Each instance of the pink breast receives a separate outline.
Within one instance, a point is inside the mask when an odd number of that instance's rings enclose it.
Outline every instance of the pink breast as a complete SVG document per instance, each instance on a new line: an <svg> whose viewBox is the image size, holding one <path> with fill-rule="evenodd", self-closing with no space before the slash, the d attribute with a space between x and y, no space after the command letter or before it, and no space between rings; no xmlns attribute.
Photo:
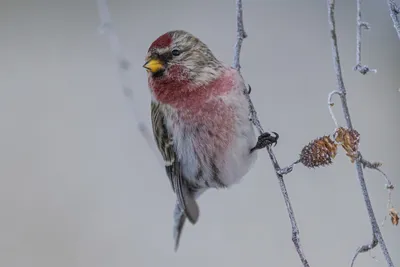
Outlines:
<svg viewBox="0 0 400 267"><path fill-rule="evenodd" d="M171 105L177 112L179 123L190 125L199 130L197 134L197 146L211 151L216 149L224 152L231 142L234 135L234 110L222 99L227 96L235 86L234 71L228 70L223 75L206 86L198 87L191 86L188 80L183 79L166 80L168 79L153 80L149 79L154 94L157 100L163 103ZM178 77L184 77L184 72L178 69L174 70L181 76Z"/></svg>

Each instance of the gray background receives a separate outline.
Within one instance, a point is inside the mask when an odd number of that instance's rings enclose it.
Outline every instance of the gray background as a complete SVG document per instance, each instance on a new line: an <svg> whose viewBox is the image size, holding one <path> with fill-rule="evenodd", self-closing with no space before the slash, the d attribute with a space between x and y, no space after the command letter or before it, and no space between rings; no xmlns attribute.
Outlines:
<svg viewBox="0 0 400 267"><path fill-rule="evenodd" d="M164 172L137 129L130 102L122 93L107 38L98 34L99 20L95 1L83 0L55 1L1 0L0 5L0 163L0 266L13 267L193 266L301 266L291 241L291 229L284 203L267 152L260 152L257 163L240 184L228 190L207 192L200 200L201 218L195 228L187 223L178 253L173 252L172 227L172 211L175 200ZM326 106L327 94L336 87L332 61L325 1L268 1L244 0L245 26L249 35L244 44L242 58L243 75L253 89L252 96L266 130L279 132L282 138L275 150L281 164L286 165L295 160L302 147L315 137L331 133L334 127ZM367 159L384 161L384 169L396 185L400 182L399 146L400 84L400 43L393 29L385 1L367 0L364 5L364 18L372 25L372 30L364 34L363 62L379 69L377 74L363 76L351 70L355 63L355 1L337 1L337 17L340 50L349 103L355 127L361 134L361 149ZM357 246L371 240L370 226L354 168L341 149L332 167L310 170L300 165L286 180L300 228L302 243L311 266L347 266ZM134 65L130 77L134 87L135 105L142 119L149 125L149 96L145 71L141 67L149 44L162 33L172 29L185 29L200 37L222 61L232 62L235 33L235 4L233 0L214 1L164 0L150 1L112 0L110 10L127 55ZM377 218L380 222L387 212L387 196L383 178L375 171L366 171L366 179ZM387 221L382 231L395 264L400 265L400 229ZM372 253L378 263L367 254L361 255L356 266L386 266L378 247ZM393 204L400 210L399 190L393 192ZM343 123L338 101L334 111Z"/></svg>

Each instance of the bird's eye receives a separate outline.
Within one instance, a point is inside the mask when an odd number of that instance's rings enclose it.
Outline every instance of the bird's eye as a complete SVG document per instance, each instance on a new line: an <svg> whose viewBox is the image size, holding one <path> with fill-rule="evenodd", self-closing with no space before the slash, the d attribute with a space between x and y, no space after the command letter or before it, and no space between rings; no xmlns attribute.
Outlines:
<svg viewBox="0 0 400 267"><path fill-rule="evenodd" d="M171 53L172 53L173 56L178 56L182 53L178 50L176 49L173 49Z"/></svg>

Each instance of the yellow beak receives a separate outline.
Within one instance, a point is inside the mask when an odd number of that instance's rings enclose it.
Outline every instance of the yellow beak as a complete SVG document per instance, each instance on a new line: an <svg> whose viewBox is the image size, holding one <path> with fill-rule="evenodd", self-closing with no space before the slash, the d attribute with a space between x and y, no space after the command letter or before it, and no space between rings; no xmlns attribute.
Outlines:
<svg viewBox="0 0 400 267"><path fill-rule="evenodd" d="M157 59L151 59L142 66L153 73L155 73L164 68L164 67L161 61Z"/></svg>

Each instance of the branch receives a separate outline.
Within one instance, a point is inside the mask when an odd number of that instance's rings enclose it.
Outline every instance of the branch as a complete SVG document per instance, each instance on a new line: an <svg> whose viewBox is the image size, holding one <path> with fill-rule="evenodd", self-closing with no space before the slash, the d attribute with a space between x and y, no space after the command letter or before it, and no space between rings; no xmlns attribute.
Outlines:
<svg viewBox="0 0 400 267"><path fill-rule="evenodd" d="M386 187L388 193L387 208L389 211L389 215L391 215L391 211L395 212L391 199L391 194L394 188L394 186L391 181L385 173L379 168L382 164L378 162L371 162L367 160L362 157L361 153L358 153L358 158L364 168L374 169L375 170L382 174L384 178L386 181L385 187ZM387 218L387 216L386 215L381 225L382 226L383 226ZM397 224L395 223L392 221L393 224Z"/></svg>
<svg viewBox="0 0 400 267"><path fill-rule="evenodd" d="M236 68L239 72L241 68L240 61L240 57L241 49L243 41L247 36L247 35L244 29L243 20L243 13L242 2L241 0L237 0L236 3L236 13L237 19L236 17L237 27L237 39L234 50L235 51L234 58L234 68Z"/></svg>
<svg viewBox="0 0 400 267"><path fill-rule="evenodd" d="M117 70L121 86L123 93L131 102L133 109L134 116L137 122L137 126L139 131L143 137L161 165L162 166L164 165L163 161L155 148L153 139L151 136L151 132L143 121L140 120L138 113L135 108L137 106L134 102L133 92L128 74L132 64L130 62L123 54L119 39L113 27L109 10L107 0L97 0L98 10L101 23L99 30L101 34L107 33L109 40L110 48L117 64Z"/></svg>
<svg viewBox="0 0 400 267"><path fill-rule="evenodd" d="M377 243L378 245L378 241L375 236L374 234L373 237L373 238L370 244L367 245L363 245L358 248L357 249L355 254L352 259L351 263L351 267L353 267L353 266L358 255L361 253L367 252L371 250L376 247Z"/></svg>
<svg viewBox="0 0 400 267"><path fill-rule="evenodd" d="M361 62L361 40L362 30L369 30L370 28L368 23L361 20L361 1L363 0L356 0L357 2L357 35L356 56L356 66L354 66L354 70L358 71L362 74L364 75L368 73L368 72L372 72L376 73L378 71L375 69L371 69L366 65L362 65Z"/></svg>
<svg viewBox="0 0 400 267"><path fill-rule="evenodd" d="M382 164L378 162L371 162L367 160L362 157L361 153L359 153L358 158L358 159L364 168L368 168L373 169L381 173L384 177L386 181L386 187L389 191L390 190L394 189L394 186L385 173L379 168Z"/></svg>
<svg viewBox="0 0 400 267"><path fill-rule="evenodd" d="M344 85L341 68L339 55L337 41L337 40L334 11L335 11L335 0L327 0L328 14L328 18L330 27L331 39L332 52L334 67L336 73L337 85L338 89L341 93L340 95L342 106L343 111L347 126L351 130L353 130L353 127L351 119L347 102L346 93L346 89ZM388 251L381 233L376 219L374 213L368 193L366 183L364 177L361 160L357 158L356 163L356 168L360 185L362 190L362 192L372 228L373 235L379 243L382 251L387 262L388 266L393 267L394 266ZM368 246L372 248L374 246ZM355 257L357 256L358 252Z"/></svg>
<svg viewBox="0 0 400 267"><path fill-rule="evenodd" d="M390 16L393 22L393 25L397 33L399 40L400 38L400 21L399 17L400 11L400 7L393 1L395 0L387 0L387 3L389 7Z"/></svg>
<svg viewBox="0 0 400 267"><path fill-rule="evenodd" d="M305 256L300 243L299 231L294 214L290 200L283 177L283 175L290 173L293 169L294 165L300 162L298 161L294 162L293 164L285 168L281 169L277 160L272 150L271 146L267 146L267 150L275 170L284 199L291 223L292 229L292 240L296 248L298 254L304 267L309 267L308 261ZM244 30L243 23L243 17L242 0L236 0L237 28L237 41L235 47L234 63L233 65L240 73L240 57L242 42L247 36ZM249 103L250 109L250 118L255 126L258 130L260 134L265 133L258 118L256 110L251 100L250 95L251 88L249 85L249 91L246 92L247 99Z"/></svg>

